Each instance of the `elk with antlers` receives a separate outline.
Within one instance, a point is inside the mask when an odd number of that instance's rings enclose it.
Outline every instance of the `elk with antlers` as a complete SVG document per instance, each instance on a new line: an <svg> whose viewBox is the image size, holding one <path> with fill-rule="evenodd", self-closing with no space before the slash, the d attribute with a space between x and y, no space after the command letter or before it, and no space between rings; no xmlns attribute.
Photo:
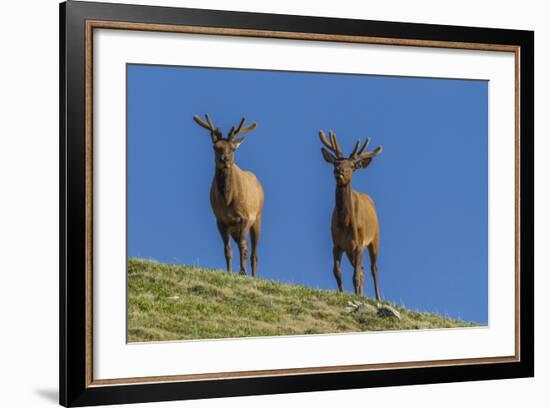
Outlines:
<svg viewBox="0 0 550 408"><path fill-rule="evenodd" d="M244 117L236 128L232 127L228 134L227 138L223 138L221 130L214 126L208 114L205 114L206 122L197 115L193 116L196 123L210 132L215 154L215 174L211 185L210 196L211 206L217 221L217 226L223 241L227 270L231 273L232 265L232 254L230 236L234 239L238 246L240 254L240 273L246 276L246 265L248 257L248 246L247 237L250 231L252 276L256 276L258 260L257 249L260 233L261 220L264 201L264 194L261 184L253 173L242 170L235 164L234 154L239 145L244 141L244 137L235 137L256 129L256 123L246 126Z"/></svg>
<svg viewBox="0 0 550 408"><path fill-rule="evenodd" d="M343 292L341 268L341 255L345 252L354 269L353 281L356 294L363 295L364 283L363 258L365 248L368 248L371 264L371 270L374 282L377 301L381 300L380 291L378 281L377 258L379 246L379 225L373 200L366 194L352 190L351 185L352 174L356 170L367 167L371 162L382 150L381 146L370 152L365 151L369 143L369 137L362 146L358 139L353 150L349 157L345 158L333 132L329 130L329 140L324 132L320 130L319 135L324 146L329 149L321 148L322 154L326 161L334 166L334 176L336 180L336 201L332 216L333 261L334 259L333 271L338 285L339 291Z"/></svg>

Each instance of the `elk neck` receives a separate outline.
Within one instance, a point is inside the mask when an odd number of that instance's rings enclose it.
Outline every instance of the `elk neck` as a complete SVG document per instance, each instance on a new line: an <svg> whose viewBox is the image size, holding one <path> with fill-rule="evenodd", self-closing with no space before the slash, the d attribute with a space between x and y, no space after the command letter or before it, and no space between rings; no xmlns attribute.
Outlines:
<svg viewBox="0 0 550 408"><path fill-rule="evenodd" d="M336 186L335 199L336 197L336 211L339 219L342 224L347 225L351 222L352 216L352 194L351 183L347 183L349 184L343 186L339 185Z"/></svg>
<svg viewBox="0 0 550 408"><path fill-rule="evenodd" d="M216 166L215 175L215 182L218 190L224 201L227 205L231 202L233 193L232 189L233 179L235 176L235 164L232 164L230 167L221 169Z"/></svg>

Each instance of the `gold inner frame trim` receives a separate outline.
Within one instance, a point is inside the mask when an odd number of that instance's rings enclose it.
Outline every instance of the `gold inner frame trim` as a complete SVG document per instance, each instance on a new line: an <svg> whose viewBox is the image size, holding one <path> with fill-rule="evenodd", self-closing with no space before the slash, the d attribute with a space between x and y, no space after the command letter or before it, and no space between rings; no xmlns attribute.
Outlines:
<svg viewBox="0 0 550 408"><path fill-rule="evenodd" d="M85 138L86 171L85 178L85 215L86 219L85 234L86 331L85 364L85 387L96 387L133 384L215 380L275 376L289 376L296 375L398 369L429 367L454 366L477 364L511 363L520 361L520 155L520 47L513 45L455 42L326 34L225 28L121 22L115 21L87 20L85 30L86 59L85 64L85 121L86 125ZM181 33L209 35L266 38L388 45L504 52L513 52L515 57L515 354L511 356L456 359L369 364L291 368L285 369L221 372L195 374L105 379L93 379L93 372L93 33L93 29L114 29L138 31Z"/></svg>

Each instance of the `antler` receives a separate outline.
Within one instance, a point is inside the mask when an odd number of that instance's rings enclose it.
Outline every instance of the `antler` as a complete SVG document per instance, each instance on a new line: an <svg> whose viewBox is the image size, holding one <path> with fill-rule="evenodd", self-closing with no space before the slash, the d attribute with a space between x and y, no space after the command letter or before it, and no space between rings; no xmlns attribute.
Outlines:
<svg viewBox="0 0 550 408"><path fill-rule="evenodd" d="M205 114L205 117L208 123L205 123L198 115L194 115L193 119L194 119L196 123L200 125L202 127L212 132L216 129L215 128L208 114Z"/></svg>
<svg viewBox="0 0 550 408"><path fill-rule="evenodd" d="M367 158L371 158L376 156L381 153L383 149L382 146L379 146L370 152L362 153L359 157L363 159Z"/></svg>
<svg viewBox="0 0 550 408"><path fill-rule="evenodd" d="M343 154L341 149L336 139L336 136L331 129L329 132L330 142L327 139L325 134L321 129L319 133L319 134L321 142L330 150L335 153L336 157L339 158L343 158Z"/></svg>
<svg viewBox="0 0 550 408"><path fill-rule="evenodd" d="M377 147L374 151L368 152L364 152L369 144L370 140L371 139L367 137L364 143L360 149L359 148L361 141L359 138L356 143L356 144L352 153L350 154L349 159L352 160L356 160L360 158L364 159L365 158L370 158L374 157L379 154L382 150L382 146Z"/></svg>
<svg viewBox="0 0 550 408"><path fill-rule="evenodd" d="M255 129L257 125L254 123L248 126L243 128L243 126L245 122L245 118L243 117L240 122L237 128L233 127L231 129L228 135L227 141L231 141L235 138L234 137L240 134L244 134L249 132Z"/></svg>
<svg viewBox="0 0 550 408"><path fill-rule="evenodd" d="M212 142L215 142L221 138L221 133L219 129L215 127L213 123L208 114L204 114L207 122L206 124L198 115L194 115L193 119L194 119L197 124L206 129L210 131L212 140Z"/></svg>

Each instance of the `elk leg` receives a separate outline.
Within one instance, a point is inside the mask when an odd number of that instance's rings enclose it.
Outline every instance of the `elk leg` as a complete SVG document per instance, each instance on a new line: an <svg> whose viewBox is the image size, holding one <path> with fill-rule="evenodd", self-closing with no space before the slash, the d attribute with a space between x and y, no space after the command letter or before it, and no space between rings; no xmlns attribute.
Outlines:
<svg viewBox="0 0 550 408"><path fill-rule="evenodd" d="M363 258L364 254L362 249L360 249L355 252L353 259L354 270L353 279L355 291L355 294L362 296L361 280L361 276L363 272L362 269Z"/></svg>
<svg viewBox="0 0 550 408"><path fill-rule="evenodd" d="M245 275L247 274L246 270L246 266L248 257L248 249L247 234L249 229L245 221L242 221L241 226L238 233L234 237L237 242L239 248L240 256L240 274Z"/></svg>
<svg viewBox="0 0 550 408"><path fill-rule="evenodd" d="M333 272L337 282L339 291L343 292L342 278L341 267L342 250L336 246L334 246L333 249L333 257L334 261Z"/></svg>
<svg viewBox="0 0 550 408"><path fill-rule="evenodd" d="M240 273L241 275L245 275L247 274L246 270L246 266L248 255L248 243L246 239L246 235L244 238L242 238L238 244L240 253Z"/></svg>
<svg viewBox="0 0 550 408"><path fill-rule="evenodd" d="M261 218L258 218L252 226L250 230L251 250L251 260L252 276L256 278L257 266L258 262L257 247L259 240L260 236L261 222Z"/></svg>
<svg viewBox="0 0 550 408"><path fill-rule="evenodd" d="M376 297L377 301L381 301L382 299L380 293L378 278L377 259L377 249L378 251L377 243L375 244L373 243L368 247L371 264L371 271L374 282Z"/></svg>
<svg viewBox="0 0 550 408"><path fill-rule="evenodd" d="M220 222L217 222L217 226L223 241L224 245L224 253L226 261L226 267L228 272L232 272L232 252L230 240L230 235L227 227Z"/></svg>

